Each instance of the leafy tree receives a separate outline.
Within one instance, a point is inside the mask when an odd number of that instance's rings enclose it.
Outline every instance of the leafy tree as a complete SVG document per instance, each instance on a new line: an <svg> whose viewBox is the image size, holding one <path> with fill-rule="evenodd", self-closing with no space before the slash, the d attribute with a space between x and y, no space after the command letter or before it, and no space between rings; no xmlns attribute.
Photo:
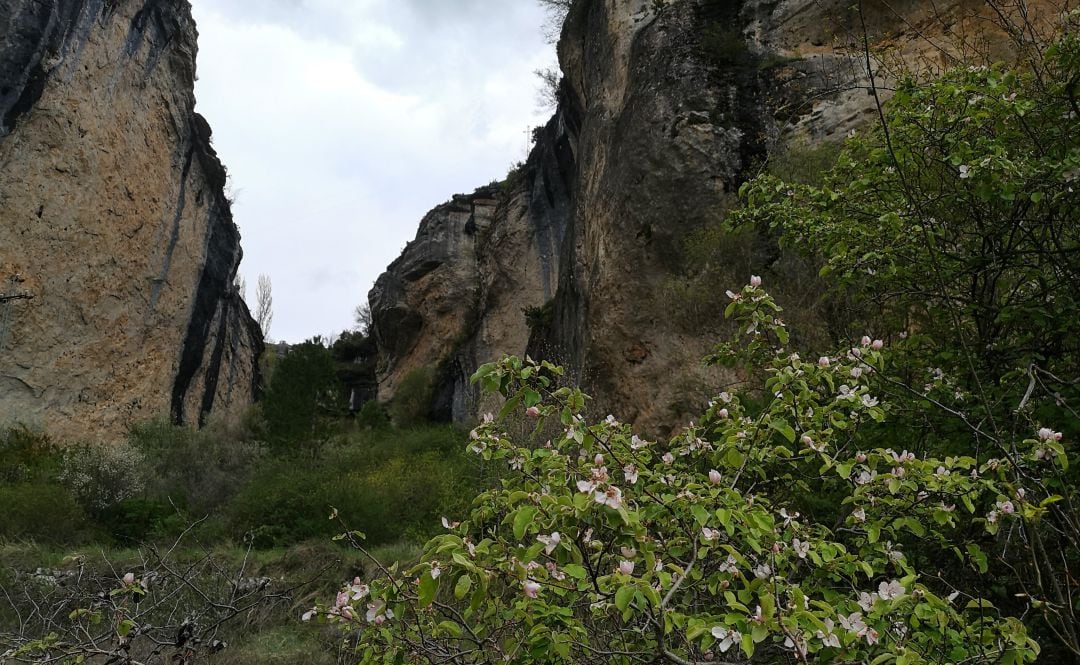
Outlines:
<svg viewBox="0 0 1080 665"><path fill-rule="evenodd" d="M313 451L328 437L333 418L341 415L343 411L341 389L336 377L334 358L317 336L301 344L291 346L285 356L277 364L262 406L267 428L267 440L275 450L283 451L305 446Z"/></svg>
<svg viewBox="0 0 1080 665"><path fill-rule="evenodd" d="M887 384L896 410L893 428L881 434L922 454L1000 455L1009 462L1016 487L1061 494L1066 500L1050 505L1045 519L1017 531L1010 542L996 542L989 561L1000 594L1034 617L1032 626L1076 658L1080 656L1080 589L1075 581L1080 559L1080 517L1068 499L1078 485L1075 475L1063 467L1048 475L1033 474L1019 463L1024 432L1062 428L1070 438L1080 433L1077 423L1080 298L1080 115L1077 101L1080 55L1073 11L1065 35L1019 68L1001 66L956 68L928 85L906 77L882 115L883 124L869 135L850 141L823 185L811 186L763 176L742 187L748 206L730 217L736 226L772 225L790 246L815 254L852 309L854 325L882 330L898 352Z"/></svg>
<svg viewBox="0 0 1080 665"><path fill-rule="evenodd" d="M470 435L469 449L487 461L504 463L509 471L501 486L479 496L461 523L445 520L446 533L427 542L422 562L406 572L384 567L380 577L347 585L332 604L314 607L308 614L359 629L357 643L362 662L437 660L464 663L671 663L738 662L1018 663L1033 660L1039 651L1020 621L997 610L977 585L960 589L933 567L920 571L897 540L903 534L916 535L951 555L954 547L973 573L985 569L985 554L969 532L1021 528L1045 516L1054 497L1020 492L1009 460L988 456L925 457L883 448L857 449L850 444L861 431L887 419L890 410L877 391L891 355L880 340L866 339L853 349L808 362L787 350L788 332L778 318L780 309L755 280L734 297L729 313L740 322L741 347L721 346L713 361L753 361L767 370L766 394L773 396L756 413L739 395L720 393L701 419L665 443L644 440L614 418L589 424L582 415L587 398L577 389L555 387L560 367L512 358L481 367L473 379L507 399L501 416L517 411L538 423L532 439L513 441L496 419L488 416ZM1065 465L1055 432L1029 432L1012 461L1037 475ZM810 491L841 496L841 515L833 524L800 516L791 497ZM362 534L347 531L342 537L363 550Z"/></svg>

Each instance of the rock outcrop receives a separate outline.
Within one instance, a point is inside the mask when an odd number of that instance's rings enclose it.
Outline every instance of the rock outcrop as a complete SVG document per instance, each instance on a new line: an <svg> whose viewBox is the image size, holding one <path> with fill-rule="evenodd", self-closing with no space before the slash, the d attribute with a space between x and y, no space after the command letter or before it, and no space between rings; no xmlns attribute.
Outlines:
<svg viewBox="0 0 1080 665"><path fill-rule="evenodd" d="M11 0L0 4L0 424L19 422L41 427L61 440L118 437L132 422L161 417L196 425L249 405L259 390L258 359L263 347L262 336L232 282L241 257L240 240L224 190L226 174L211 145L210 125L194 111L196 32L187 0Z"/></svg>
<svg viewBox="0 0 1080 665"><path fill-rule="evenodd" d="M926 72L952 64L951 45L967 38L997 48L987 37L991 9L978 0L865 2L862 15L844 0L679 0L675 1L577 0L572 6L558 47L563 76L557 115L540 134L527 166L497 190L485 189L437 208L423 220L417 238L378 281L369 298L381 352L380 398L391 398L402 377L422 366L437 366L434 414L465 420L474 397L463 380L478 364L507 353L542 355L567 365L601 407L648 430L661 431L697 412L724 378L699 363L715 341L712 332L679 326L669 284L684 264L688 237L722 218L740 184L771 157L800 142L835 142L876 118L877 104L869 90L862 40ZM806 272L795 275L770 237L727 259L731 282L714 285L719 292L742 285L751 273L764 274L771 287L804 288ZM876 67L879 83L887 73Z"/></svg>

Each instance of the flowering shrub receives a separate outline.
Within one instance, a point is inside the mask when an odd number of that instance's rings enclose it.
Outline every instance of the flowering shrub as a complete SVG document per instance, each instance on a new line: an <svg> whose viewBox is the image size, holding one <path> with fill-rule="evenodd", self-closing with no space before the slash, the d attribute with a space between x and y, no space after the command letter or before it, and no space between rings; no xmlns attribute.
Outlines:
<svg viewBox="0 0 1080 665"><path fill-rule="evenodd" d="M501 418L518 409L536 421L536 441L513 441L490 415L470 434L469 451L509 468L501 486L478 496L461 522L443 518L444 533L428 541L421 562L407 571L385 566L378 578L347 584L331 605L313 607L303 618L327 620L356 630L360 662L673 663L756 661L911 663L934 662L1027 662L1040 652L1021 621L1000 612L972 585L957 586L933 569L919 569L900 543L915 537L955 559L974 576L987 569L979 535L1038 521L1056 498L1018 481L1067 464L1059 435L1048 428L1034 433L1010 457L920 457L907 451L855 446L859 430L889 418L889 403L873 388L889 359L884 343L867 337L850 349L809 361L786 349L788 336L777 306L756 277L732 298L727 314L740 322L740 344L720 346L713 362L752 358L767 370L766 404L753 412L737 394L720 393L701 417L666 443L642 439L614 417L592 424L581 416L587 397L578 389L554 386L560 367L511 357L480 368L473 379L506 398ZM806 491L834 496L842 507L834 522L823 523L798 514L793 497ZM362 534L350 531L341 536L363 550Z"/></svg>
<svg viewBox="0 0 1080 665"><path fill-rule="evenodd" d="M63 466L59 479L72 493L84 508L91 512L99 512L125 500L139 495L144 487L142 469L146 461L140 451L128 442L118 442L110 445L84 445L72 446L64 451Z"/></svg>

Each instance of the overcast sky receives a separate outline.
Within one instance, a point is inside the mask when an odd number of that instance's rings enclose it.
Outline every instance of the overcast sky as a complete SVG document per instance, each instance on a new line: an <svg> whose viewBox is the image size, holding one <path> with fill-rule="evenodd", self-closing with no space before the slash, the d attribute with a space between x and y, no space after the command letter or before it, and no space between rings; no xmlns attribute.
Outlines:
<svg viewBox="0 0 1080 665"><path fill-rule="evenodd" d="M555 65L554 49L542 38L543 11L531 0L191 0L199 31L197 109L212 125L215 146L229 172L236 201L233 210L243 238L244 259L239 271L247 280L247 301L253 305L258 274L269 274L273 287L272 339L294 342L351 328L354 308L363 301L376 278L414 235L423 213L452 196L503 177L513 163L526 157L526 129L544 122L549 112L538 108L534 70Z"/></svg>

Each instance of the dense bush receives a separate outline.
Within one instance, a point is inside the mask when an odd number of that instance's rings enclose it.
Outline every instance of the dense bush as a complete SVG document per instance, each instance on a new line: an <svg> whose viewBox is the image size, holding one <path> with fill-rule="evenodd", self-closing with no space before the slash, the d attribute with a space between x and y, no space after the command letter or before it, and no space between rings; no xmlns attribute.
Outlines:
<svg viewBox="0 0 1080 665"><path fill-rule="evenodd" d="M95 535L92 524L80 505L66 488L56 483L35 482L29 483L0 484L0 504L4 516L0 520L0 540L36 540L57 544L76 543Z"/></svg>
<svg viewBox="0 0 1080 665"><path fill-rule="evenodd" d="M336 367L332 355L319 338L290 347L285 357L278 361L262 405L262 412L267 426L266 439L273 449L280 452L303 450L313 453L324 444L332 431L334 419L345 413L341 387L337 380Z"/></svg>
<svg viewBox="0 0 1080 665"><path fill-rule="evenodd" d="M202 431L179 427L161 421L141 424L132 428L128 439L143 455L146 461L143 467L147 497L164 504L173 504L195 516L204 516L220 509L238 492L252 474L261 456L260 446L251 439L253 433L244 428L232 431L221 426L214 426Z"/></svg>
<svg viewBox="0 0 1080 665"><path fill-rule="evenodd" d="M326 449L320 459L299 461L288 457L266 461L227 509L234 532L252 531L259 546L286 544L313 537L334 535L336 526L326 519L333 507L376 543L392 542L402 537L429 536L443 510L463 506L479 486L477 463L464 455L457 444L461 434L452 427L403 430L382 429L358 433L343 443Z"/></svg>
<svg viewBox="0 0 1080 665"><path fill-rule="evenodd" d="M388 406L388 410L393 423L399 427L409 427L427 422L431 408L433 396L434 370L429 367L421 367L410 372L401 382Z"/></svg>

